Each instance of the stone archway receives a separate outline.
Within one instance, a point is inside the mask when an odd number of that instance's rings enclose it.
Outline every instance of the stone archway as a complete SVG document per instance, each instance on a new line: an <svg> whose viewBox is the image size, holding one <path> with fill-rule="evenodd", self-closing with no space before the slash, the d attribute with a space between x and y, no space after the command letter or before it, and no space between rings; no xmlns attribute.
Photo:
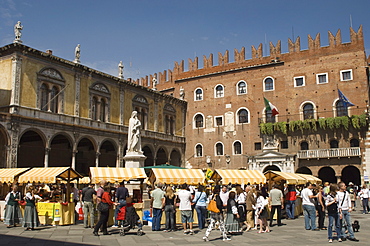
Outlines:
<svg viewBox="0 0 370 246"><path fill-rule="evenodd" d="M156 165L160 165L165 164L168 162L166 151L162 148L159 148L157 152L156 159Z"/></svg>
<svg viewBox="0 0 370 246"><path fill-rule="evenodd" d="M322 183L326 182L333 183L337 183L337 179L335 175L335 172L333 168L326 166L328 167L323 167L319 170L318 175L318 177L324 182Z"/></svg>
<svg viewBox="0 0 370 246"><path fill-rule="evenodd" d="M181 166L181 156L180 152L176 150L172 150L170 157L170 164L176 166Z"/></svg>
<svg viewBox="0 0 370 246"><path fill-rule="evenodd" d="M96 156L96 152L93 144L89 139L85 138L84 138L79 141L77 148L76 159L76 163L75 165L76 171L85 176L88 176L89 172L89 167L93 167L97 165L95 165Z"/></svg>
<svg viewBox="0 0 370 246"><path fill-rule="evenodd" d="M353 182L356 185L361 185L361 176L360 172L358 168L354 166L346 166L346 167L342 169L341 176L341 181L342 181L348 185L349 182Z"/></svg>
<svg viewBox="0 0 370 246"><path fill-rule="evenodd" d="M149 166L153 166L154 164L154 159L152 150L148 146L144 146L143 151L144 156L146 156L147 157L144 162L144 167Z"/></svg>
<svg viewBox="0 0 370 246"><path fill-rule="evenodd" d="M7 150L6 146L8 146L8 140L9 140L7 135L5 131L1 126L0 128L0 168L6 168L7 166Z"/></svg>
<svg viewBox="0 0 370 246"><path fill-rule="evenodd" d="M104 167L108 167L106 166L112 167L116 167L117 157L117 151L115 147L111 141L107 140L103 142L100 148L99 162L99 166Z"/></svg>
<svg viewBox="0 0 370 246"><path fill-rule="evenodd" d="M55 136L52 140L50 144L50 148L48 166L51 167L58 167L69 166L71 165L72 157L72 146L69 140L66 136L60 134Z"/></svg>
<svg viewBox="0 0 370 246"><path fill-rule="evenodd" d="M19 142L18 155L18 159L17 157L18 162L17 167L44 167L45 151L45 144L40 134L33 130L29 130L24 133L21 138Z"/></svg>
<svg viewBox="0 0 370 246"><path fill-rule="evenodd" d="M306 174L312 175L312 171L307 167L304 166L299 168L295 171L297 172L295 173Z"/></svg>
<svg viewBox="0 0 370 246"><path fill-rule="evenodd" d="M277 171L281 172L281 170L278 166L274 165L270 165L266 166L263 170L263 174L264 173L271 170L272 171Z"/></svg>

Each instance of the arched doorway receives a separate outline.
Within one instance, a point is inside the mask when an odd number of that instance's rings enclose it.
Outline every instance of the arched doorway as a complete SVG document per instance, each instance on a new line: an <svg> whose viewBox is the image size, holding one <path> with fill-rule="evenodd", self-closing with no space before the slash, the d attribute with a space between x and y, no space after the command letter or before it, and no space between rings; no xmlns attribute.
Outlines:
<svg viewBox="0 0 370 246"><path fill-rule="evenodd" d="M181 157L180 153L176 150L174 150L171 152L170 159L170 164L176 166L181 166Z"/></svg>
<svg viewBox="0 0 370 246"><path fill-rule="evenodd" d="M85 138L82 138L78 144L76 157L76 161L75 168L76 166L76 171L85 176L88 176L89 172L89 167L93 167L95 166L95 162L96 152L93 144L89 139Z"/></svg>
<svg viewBox="0 0 370 246"><path fill-rule="evenodd" d="M8 146L8 138L6 133L2 127L0 129L0 168L4 168L7 167L7 162L6 164L7 159L7 155L6 146Z"/></svg>
<svg viewBox="0 0 370 246"><path fill-rule="evenodd" d="M304 166L299 168L295 171L297 172L295 173L306 174L312 175L312 171L307 167Z"/></svg>
<svg viewBox="0 0 370 246"><path fill-rule="evenodd" d="M343 169L341 173L341 180L348 185L349 182L353 182L356 185L361 185L361 176L360 172L358 168L354 166L348 166L344 168Z"/></svg>
<svg viewBox="0 0 370 246"><path fill-rule="evenodd" d="M18 161L17 167L43 167L44 165L45 151L45 144L43 140L39 134L36 132L31 130L26 132L25 132L22 136L19 142L18 155L17 159Z"/></svg>
<svg viewBox="0 0 370 246"><path fill-rule="evenodd" d="M324 182L322 183L326 182L333 183L337 183L337 179L335 175L335 171L330 167L323 167L319 170L318 175L318 177Z"/></svg>
<svg viewBox="0 0 370 246"><path fill-rule="evenodd" d="M115 147L111 141L107 140L105 141L104 141L100 148L99 162L99 166L104 167L108 167L106 166L112 167L116 167L117 156L117 152Z"/></svg>
<svg viewBox="0 0 370 246"><path fill-rule="evenodd" d="M72 159L72 146L69 140L66 136L60 134L55 136L52 140L50 144L50 148L48 166L51 167L55 167L70 166Z"/></svg>
<svg viewBox="0 0 370 246"><path fill-rule="evenodd" d="M144 162L144 166L153 166L154 164L154 160L152 150L147 146L146 146L142 149L143 151L143 155L147 157Z"/></svg>
<svg viewBox="0 0 370 246"><path fill-rule="evenodd" d="M156 159L156 165L160 165L165 164L168 162L166 151L162 148L159 148L157 152Z"/></svg>
<svg viewBox="0 0 370 246"><path fill-rule="evenodd" d="M268 166L267 166L264 168L263 173L264 173L271 170L272 171L281 171L281 170L278 166L274 165L270 165Z"/></svg>

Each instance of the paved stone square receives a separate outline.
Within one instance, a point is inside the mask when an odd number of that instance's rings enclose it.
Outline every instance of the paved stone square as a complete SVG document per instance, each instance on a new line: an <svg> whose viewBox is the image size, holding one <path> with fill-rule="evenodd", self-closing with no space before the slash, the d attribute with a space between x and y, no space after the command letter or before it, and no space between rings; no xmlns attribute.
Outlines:
<svg viewBox="0 0 370 246"><path fill-rule="evenodd" d="M82 224L52 227L54 226L41 227L34 231L25 231L23 227L8 228L2 223L0 223L0 245L17 246L33 245L38 246L58 246L67 245L71 246L86 245L128 246L155 245L165 246L182 245L276 245L329 245L327 238L327 231L306 231L304 228L304 220L302 215L300 218L293 220L283 220L284 225L280 227L276 226L271 228L271 233L267 233L259 234L254 231L245 232L243 235L232 236L230 241L224 242L221 237L220 232L215 230L211 233L209 242L204 242L202 239L206 230L199 230L195 228L195 235L184 235L181 229L175 232L152 232L150 227L144 226L145 235L141 236L137 236L135 231L130 231L124 236L120 236L119 229L108 228L112 235L93 236L92 229L85 229ZM359 220L361 228L359 232L354 234L361 242L342 242L341 245L369 245L370 214L361 214L360 210L352 212L352 221ZM331 244L339 244L339 242L335 241Z"/></svg>

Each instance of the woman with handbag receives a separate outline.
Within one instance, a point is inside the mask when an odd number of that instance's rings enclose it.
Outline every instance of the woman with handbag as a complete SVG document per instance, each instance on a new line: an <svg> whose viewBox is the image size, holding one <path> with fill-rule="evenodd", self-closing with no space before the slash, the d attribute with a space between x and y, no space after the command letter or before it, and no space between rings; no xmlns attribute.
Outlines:
<svg viewBox="0 0 370 246"><path fill-rule="evenodd" d="M208 238L216 222L217 223L219 224L219 228L221 232L223 237L223 241L230 240L232 240L231 239L227 237L224 223L224 219L222 211L223 207L223 203L219 195L220 191L220 187L218 184L213 190L213 195L211 196L207 210L209 210L211 215L210 218L211 219L207 229L204 237L203 238L204 241L209 241L209 239Z"/></svg>
<svg viewBox="0 0 370 246"><path fill-rule="evenodd" d="M109 214L109 210L113 204L116 205L120 204L119 203L115 203L111 200L110 191L110 186L104 186L104 191L100 199L101 199L100 203L98 204L97 208L100 212L100 218L96 225L95 224L94 230L93 232L94 236L99 236L98 231L101 226L102 226L103 235L110 235L107 230L107 225Z"/></svg>
<svg viewBox="0 0 370 246"><path fill-rule="evenodd" d="M12 191L8 193L5 199L6 206L5 215L5 223L9 229L12 226L16 227L16 224L21 224L22 222L22 215L18 203L21 201L20 192L18 192L18 186L13 184Z"/></svg>
<svg viewBox="0 0 370 246"><path fill-rule="evenodd" d="M194 198L192 202L194 203L196 212L197 212L198 224L199 229L201 230L205 227L206 213L207 213L206 206L207 196L205 192L204 191L204 186L200 185L198 188L198 190L195 194Z"/></svg>
<svg viewBox="0 0 370 246"><path fill-rule="evenodd" d="M35 206L36 198L34 193L36 192L34 186L29 186L26 193L25 198L26 203L24 212L23 227L26 227L26 230L34 230L34 227L38 227L40 224L37 211Z"/></svg>
<svg viewBox="0 0 370 246"><path fill-rule="evenodd" d="M165 228L164 232L176 231L175 214L176 213L175 206L176 196L171 186L169 186L166 188L165 199L165 205L164 210L166 218Z"/></svg>
<svg viewBox="0 0 370 246"><path fill-rule="evenodd" d="M268 215L268 214L266 206L268 205L268 200L267 198L266 200L261 191L258 190L257 192L256 209L256 213L258 217L258 219L260 226L260 230L256 233L262 233L266 232L266 233L270 232L267 221Z"/></svg>

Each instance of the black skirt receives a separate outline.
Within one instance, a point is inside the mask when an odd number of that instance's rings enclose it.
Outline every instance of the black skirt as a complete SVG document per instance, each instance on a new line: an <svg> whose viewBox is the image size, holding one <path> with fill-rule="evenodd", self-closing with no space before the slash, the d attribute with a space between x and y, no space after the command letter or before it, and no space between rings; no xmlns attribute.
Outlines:
<svg viewBox="0 0 370 246"><path fill-rule="evenodd" d="M260 214L259 217L259 219L268 218L268 213L266 208L264 208Z"/></svg>

